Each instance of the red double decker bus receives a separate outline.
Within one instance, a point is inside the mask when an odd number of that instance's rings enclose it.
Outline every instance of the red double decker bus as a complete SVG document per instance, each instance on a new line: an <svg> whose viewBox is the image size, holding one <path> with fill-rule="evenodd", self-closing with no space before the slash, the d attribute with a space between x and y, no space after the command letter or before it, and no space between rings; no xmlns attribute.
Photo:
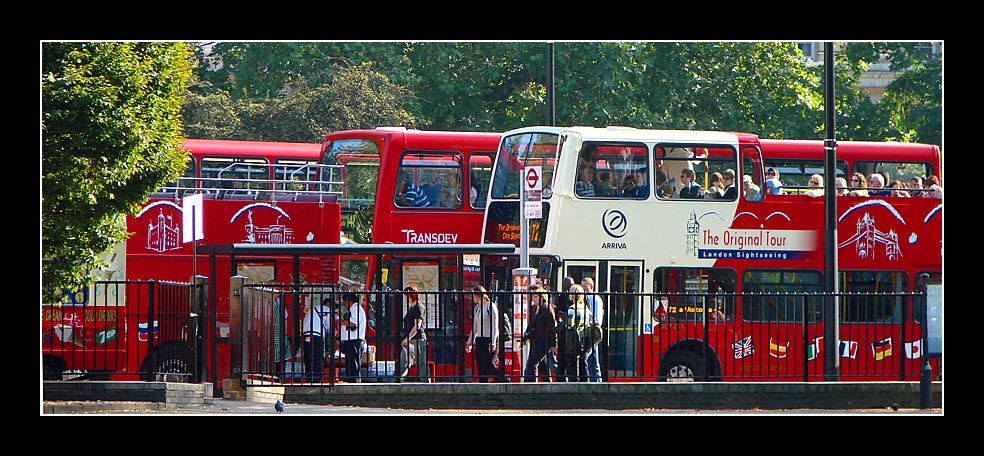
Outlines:
<svg viewBox="0 0 984 456"><path fill-rule="evenodd" d="M494 155L501 135L497 133L413 130L400 127L382 127L377 129L340 131L326 135L322 148L321 164L344 166L345 189L339 200L345 213L346 229L356 241L377 244L424 245L426 244L479 244ZM451 294L437 293L442 290L466 290L480 283L479 255L445 255L396 254L342 258L343 277L360 279L367 290L401 290L412 283L422 290L421 303L425 308L426 327L431 341L429 359L433 364L432 376L457 375L456 340L461 338L458 316L464 314L466 325L470 320L471 303L456 302ZM400 317L406 312L405 304L386 297L383 302L368 301L370 325L379 334L399 334ZM395 354L389 352L390 340L373 339L372 345L380 344L377 354L380 360L395 360ZM417 199L407 199L405 191L417 191Z"/></svg>
<svg viewBox="0 0 984 456"><path fill-rule="evenodd" d="M209 257L195 254L199 243L218 244L250 243L257 244L336 244L340 242L341 206L336 200L342 191L341 168L319 165L320 144L186 139L180 149L187 151L187 170L177 181L152 194L141 210L126 217L130 238L107 256L111 266L98 274L105 281L132 281L189 282L195 274L213 277L209 286L215 303L202 318L212 318L205 341L216 350L207 352L208 379L219 386L229 373L229 277L236 274L249 277L253 282L294 283L294 267L289 257L219 258L215 272L210 270ZM139 372L142 378L149 378L163 366L189 372L188 329L175 330L153 315L147 315L147 298L109 284L72 294L63 304L42 306L43 365L46 379L62 379L67 372L128 380ZM337 257L302 257L297 279L305 283L336 283L338 279ZM201 198L196 242L189 242L185 197ZM179 334L164 341L159 334ZM283 303L289 310L293 303Z"/></svg>
<svg viewBox="0 0 984 456"><path fill-rule="evenodd" d="M926 310L917 293L926 278L942 281L942 199L895 196L837 196L837 232L838 316L838 341L825 341L825 311L822 297L794 299L787 294L822 293L825 281L824 200L808 182L813 174L823 174L823 141L762 140L748 133L572 127L530 127L505 132L496 160L482 242L514 242L520 223L520 171L529 166L542 166L542 217L527 220L529 231L529 267L555 271L548 282L554 291L563 276L592 277L607 308L601 365L605 381L719 379L730 381L795 381L823 379L825 357L837 356L842 380L918 379L926 345L923 335ZM899 177L935 175L942 178L940 150L934 145L863 142L838 143L838 174L886 172ZM506 275L521 264L518 256L484 257L485 281L491 281L491 274ZM581 177L586 166L615 184L582 192ZM767 193L765 182L769 167L783 171L783 194ZM716 173L726 177L720 194L707 187ZM753 196L742 188L744 175L762 190ZM682 193L681 178L695 182L700 191ZM934 372L939 373L938 358L933 360Z"/></svg>

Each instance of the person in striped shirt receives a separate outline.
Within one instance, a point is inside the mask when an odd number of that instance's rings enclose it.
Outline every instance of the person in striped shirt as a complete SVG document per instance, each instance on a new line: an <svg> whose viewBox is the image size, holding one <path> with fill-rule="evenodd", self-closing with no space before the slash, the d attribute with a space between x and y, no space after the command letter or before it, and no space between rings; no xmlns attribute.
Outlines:
<svg viewBox="0 0 984 456"><path fill-rule="evenodd" d="M432 202L422 188L416 185L411 177L407 172L400 175L397 187L398 191L397 198L398 205L404 207L424 207L431 206Z"/></svg>

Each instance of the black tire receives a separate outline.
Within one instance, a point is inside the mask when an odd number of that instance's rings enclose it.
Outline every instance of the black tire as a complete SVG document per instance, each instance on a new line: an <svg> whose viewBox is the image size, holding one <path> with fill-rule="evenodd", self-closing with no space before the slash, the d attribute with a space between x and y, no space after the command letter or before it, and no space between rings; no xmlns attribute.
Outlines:
<svg viewBox="0 0 984 456"><path fill-rule="evenodd" d="M692 352L684 350L677 350L669 353L661 360L658 373L658 377L659 381L691 381L704 378L706 371L705 363L700 356Z"/></svg>
<svg viewBox="0 0 984 456"><path fill-rule="evenodd" d="M62 359L51 356L44 356L43 363L43 380L62 380L65 369L64 361Z"/></svg>
<svg viewBox="0 0 984 456"><path fill-rule="evenodd" d="M186 344L178 342L168 342L159 346L145 358L142 364L140 377L141 381L160 381L158 374L183 374L164 377L168 381L189 381L193 377L194 367L190 350Z"/></svg>

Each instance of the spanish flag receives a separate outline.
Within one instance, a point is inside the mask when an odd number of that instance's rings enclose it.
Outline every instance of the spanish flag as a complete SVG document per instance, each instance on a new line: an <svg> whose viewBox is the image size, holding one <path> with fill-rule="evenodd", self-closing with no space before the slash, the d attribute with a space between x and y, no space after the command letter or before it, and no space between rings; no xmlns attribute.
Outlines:
<svg viewBox="0 0 984 456"><path fill-rule="evenodd" d="M769 351L771 356L777 358L786 358L787 354L788 341L783 341L770 337L769 344L770 349Z"/></svg>

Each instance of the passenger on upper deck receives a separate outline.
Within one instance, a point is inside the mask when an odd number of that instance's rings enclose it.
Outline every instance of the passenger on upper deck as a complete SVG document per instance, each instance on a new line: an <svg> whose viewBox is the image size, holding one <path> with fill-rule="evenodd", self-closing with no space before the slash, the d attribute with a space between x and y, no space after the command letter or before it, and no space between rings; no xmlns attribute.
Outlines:
<svg viewBox="0 0 984 456"><path fill-rule="evenodd" d="M734 182L735 178L735 171L729 168L725 170L722 174L724 188L724 192L721 199L734 200L737 196L737 189Z"/></svg>
<svg viewBox="0 0 984 456"><path fill-rule="evenodd" d="M744 193L744 199L751 201L757 201L762 199L761 191L759 186L755 184L750 175L745 174L747 175L743 175L742 182Z"/></svg>
<svg viewBox="0 0 984 456"><path fill-rule="evenodd" d="M586 166L581 169L581 173L574 185L574 192L579 196L585 197L602 196L608 196L601 184L595 176L596 172L594 166Z"/></svg>
<svg viewBox="0 0 984 456"><path fill-rule="evenodd" d="M601 171L598 175L600 185L599 186L603 192L604 196L609 196L616 195L618 191L616 187L612 182L612 173L609 171Z"/></svg>
<svg viewBox="0 0 984 456"><path fill-rule="evenodd" d="M463 190L460 183L458 174L455 172L451 172L446 175L446 183L441 192L439 204L440 207L451 208L456 208L461 207L463 200Z"/></svg>
<svg viewBox="0 0 984 456"><path fill-rule="evenodd" d="M705 199L718 199L722 198L725 190L722 173L714 171L711 175L709 179L708 187L704 194Z"/></svg>
<svg viewBox="0 0 984 456"><path fill-rule="evenodd" d="M871 174L868 179L868 185L869 189L875 189L873 190L869 190L869 196L889 196L890 192L884 188L885 186L884 176L881 174L876 172Z"/></svg>
<svg viewBox="0 0 984 456"><path fill-rule="evenodd" d="M837 177L835 180L835 184L837 191L836 196L844 196L848 195L847 182L843 177Z"/></svg>
<svg viewBox="0 0 984 456"><path fill-rule="evenodd" d="M656 196L660 198L670 198L674 196L673 188L668 182L666 173L660 169L654 172L655 190Z"/></svg>
<svg viewBox="0 0 984 456"><path fill-rule="evenodd" d="M575 183L575 194L580 197L597 197L593 183L595 172L593 166L584 166L579 169L579 174L578 179Z"/></svg>
<svg viewBox="0 0 984 456"><path fill-rule="evenodd" d="M630 173L630 174L625 175L622 184L620 188L622 197L630 198L637 196L637 181L635 175Z"/></svg>
<svg viewBox="0 0 984 456"><path fill-rule="evenodd" d="M890 195L897 197L912 197L906 189L907 187L902 181L898 180L893 180L889 186L890 190Z"/></svg>
<svg viewBox="0 0 984 456"><path fill-rule="evenodd" d="M865 179L864 174L859 173L851 174L851 190L846 193L850 196L868 196L868 179Z"/></svg>
<svg viewBox="0 0 984 456"><path fill-rule="evenodd" d="M913 176L910 180L909 188L913 190L912 195L913 197L920 197L925 193L920 190L924 188L923 183L924 182L923 177L919 176Z"/></svg>
<svg viewBox="0 0 984 456"><path fill-rule="evenodd" d="M924 197L940 199L943 199L943 190L940 185L939 178L935 175L931 175L927 177L926 182L929 186L927 187L929 191L924 192Z"/></svg>
<svg viewBox="0 0 984 456"><path fill-rule="evenodd" d="M481 188L481 184L479 178L475 173L471 173L469 181L470 181L469 190L469 202L473 207L476 203Z"/></svg>
<svg viewBox="0 0 984 456"><path fill-rule="evenodd" d="M649 188L648 171L647 167L641 167L635 171L636 181L635 193L634 197L643 198L647 198L650 194Z"/></svg>
<svg viewBox="0 0 984 456"><path fill-rule="evenodd" d="M412 178L408 173L401 173L396 186L398 192L397 197L398 206L407 207L424 207L429 206L433 203L427 197L425 193L420 187L413 183Z"/></svg>
<svg viewBox="0 0 984 456"><path fill-rule="evenodd" d="M823 183L823 177L819 174L812 174L808 183L811 188L802 193L811 197L820 197L824 195Z"/></svg>
<svg viewBox="0 0 984 456"><path fill-rule="evenodd" d="M678 195L679 198L694 199L703 197L703 192L699 184L695 183L695 172L691 169L683 169L680 174L681 184L681 188Z"/></svg>
<svg viewBox="0 0 984 456"><path fill-rule="evenodd" d="M784 191L782 189L783 185L780 179L779 173L776 169L772 168L768 168L767 172L766 189L767 194L784 194Z"/></svg>
<svg viewBox="0 0 984 456"><path fill-rule="evenodd" d="M440 181L438 175L429 175L421 178L421 182L424 182L419 186L426 196L428 201L433 205L442 198L443 189Z"/></svg>
<svg viewBox="0 0 984 456"><path fill-rule="evenodd" d="M596 146L589 146L587 149L583 150L578 159L578 171L585 167L590 167L595 168L598 160L598 150Z"/></svg>

